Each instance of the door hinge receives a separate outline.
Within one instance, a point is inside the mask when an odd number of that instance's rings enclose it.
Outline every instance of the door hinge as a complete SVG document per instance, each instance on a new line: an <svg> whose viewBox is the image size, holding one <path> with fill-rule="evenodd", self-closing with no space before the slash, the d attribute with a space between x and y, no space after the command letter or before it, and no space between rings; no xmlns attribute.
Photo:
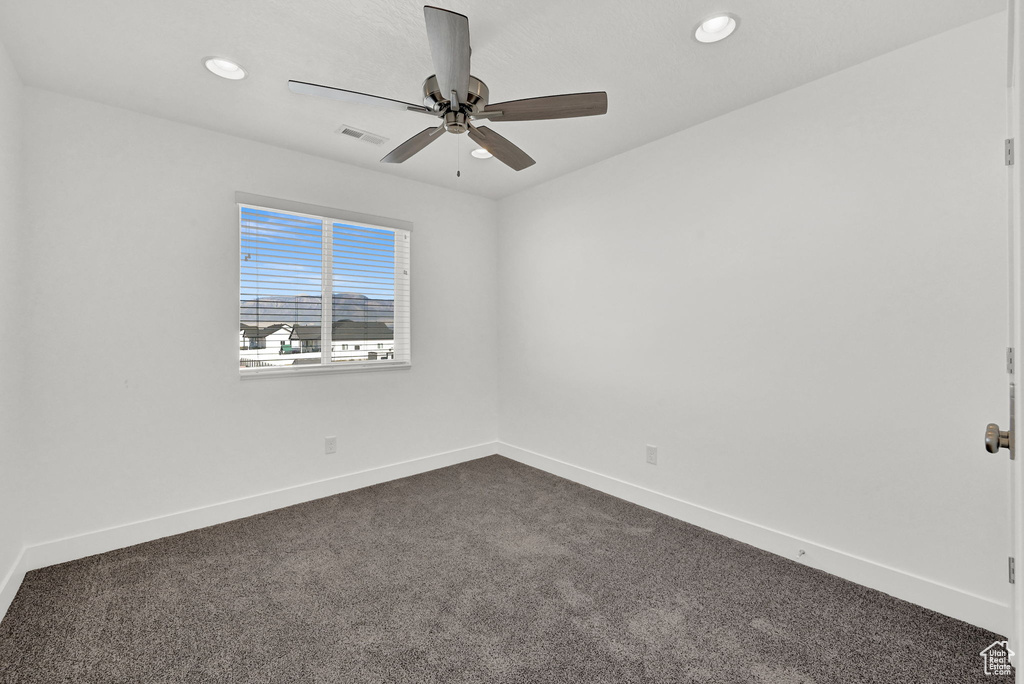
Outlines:
<svg viewBox="0 0 1024 684"><path fill-rule="evenodd" d="M1015 559L1012 557L1008 557L1008 580L1010 584L1015 584Z"/></svg>
<svg viewBox="0 0 1024 684"><path fill-rule="evenodd" d="M1010 138L1005 140L1005 165L1010 166L1014 165L1014 139Z"/></svg>
<svg viewBox="0 0 1024 684"><path fill-rule="evenodd" d="M1012 375L1014 372L1014 348L1008 347L1006 351L1006 363L1007 373Z"/></svg>

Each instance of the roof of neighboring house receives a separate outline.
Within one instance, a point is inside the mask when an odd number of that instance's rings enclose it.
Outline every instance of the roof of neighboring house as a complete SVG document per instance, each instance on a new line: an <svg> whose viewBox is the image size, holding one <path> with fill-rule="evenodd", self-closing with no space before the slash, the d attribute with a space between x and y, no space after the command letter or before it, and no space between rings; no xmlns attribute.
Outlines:
<svg viewBox="0 0 1024 684"><path fill-rule="evenodd" d="M290 340L320 340L321 336L321 326L304 326L296 325L292 330L290 336Z"/></svg>
<svg viewBox="0 0 1024 684"><path fill-rule="evenodd" d="M394 338L393 330L383 322L366 322L346 320L341 320L333 323L332 330L332 340L339 342L374 340L389 340ZM292 329L290 339L295 340L319 340L321 335L321 326L296 326Z"/></svg>
<svg viewBox="0 0 1024 684"><path fill-rule="evenodd" d="M290 330L291 326L284 324L277 324L261 328L252 325L240 324L240 329L246 338L257 339L264 338L282 329Z"/></svg>
<svg viewBox="0 0 1024 684"><path fill-rule="evenodd" d="M381 321L368 322L345 320L334 321L332 329L332 340L341 342L371 340L389 340L394 338L393 329Z"/></svg>

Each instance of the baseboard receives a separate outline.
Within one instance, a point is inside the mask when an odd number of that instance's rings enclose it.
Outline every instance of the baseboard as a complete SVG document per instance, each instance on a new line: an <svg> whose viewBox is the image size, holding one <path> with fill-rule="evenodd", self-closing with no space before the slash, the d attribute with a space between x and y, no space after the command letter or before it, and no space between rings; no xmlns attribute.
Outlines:
<svg viewBox="0 0 1024 684"><path fill-rule="evenodd" d="M13 600L24 578L25 572L23 565L24 549L22 549L14 563L9 569L0 584L0 621L2 619Z"/></svg>
<svg viewBox="0 0 1024 684"><path fill-rule="evenodd" d="M493 442L401 462L198 508L25 547L0 584L0 619L5 615L27 571L245 517L499 453L507 457L617 497L888 594L1003 635L1010 633L1010 606L900 570L702 507L655 491L502 442ZM804 557L796 558L798 548L806 551Z"/></svg>
<svg viewBox="0 0 1024 684"><path fill-rule="evenodd" d="M481 458L497 452L498 443L486 443L451 451L418 458L197 508L27 546L0 586L0 620L4 616L28 571L226 522L317 499Z"/></svg>
<svg viewBox="0 0 1024 684"><path fill-rule="evenodd" d="M1008 635L1011 630L1011 613L1010 606L860 557L740 519L661 493L515 446L500 442L494 449L501 455L600 491L821 570L1002 635ZM798 550L804 550L806 555L798 556Z"/></svg>

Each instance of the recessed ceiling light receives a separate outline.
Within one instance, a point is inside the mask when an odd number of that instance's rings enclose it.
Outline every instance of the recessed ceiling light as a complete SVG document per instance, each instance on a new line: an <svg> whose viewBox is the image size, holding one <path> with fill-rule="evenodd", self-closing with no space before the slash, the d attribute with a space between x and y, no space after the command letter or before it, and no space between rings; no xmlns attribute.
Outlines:
<svg viewBox="0 0 1024 684"><path fill-rule="evenodd" d="M207 57L203 61L206 68L217 76L232 80L239 80L245 78L247 74L245 70L235 62L219 57Z"/></svg>
<svg viewBox="0 0 1024 684"><path fill-rule="evenodd" d="M733 33L737 27L737 19L734 15L728 14L720 14L711 17L701 22L697 27L695 31L695 37L699 42L706 43L711 43L719 41L727 37Z"/></svg>
<svg viewBox="0 0 1024 684"><path fill-rule="evenodd" d="M471 151L472 156L481 159L487 159L493 156L490 152L483 148L477 148Z"/></svg>

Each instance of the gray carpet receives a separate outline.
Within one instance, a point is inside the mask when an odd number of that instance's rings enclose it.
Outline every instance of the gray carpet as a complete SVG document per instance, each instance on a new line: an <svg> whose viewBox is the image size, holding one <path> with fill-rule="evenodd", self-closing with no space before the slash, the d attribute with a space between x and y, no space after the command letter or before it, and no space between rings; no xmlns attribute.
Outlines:
<svg viewBox="0 0 1024 684"><path fill-rule="evenodd" d="M979 652L997 639L996 635L495 455L484 459L28 573L0 629L0 681L9 683L104 682L287 683L440 682L661 682L813 684L867 682L1011 682L1011 677L985 677Z"/></svg>

